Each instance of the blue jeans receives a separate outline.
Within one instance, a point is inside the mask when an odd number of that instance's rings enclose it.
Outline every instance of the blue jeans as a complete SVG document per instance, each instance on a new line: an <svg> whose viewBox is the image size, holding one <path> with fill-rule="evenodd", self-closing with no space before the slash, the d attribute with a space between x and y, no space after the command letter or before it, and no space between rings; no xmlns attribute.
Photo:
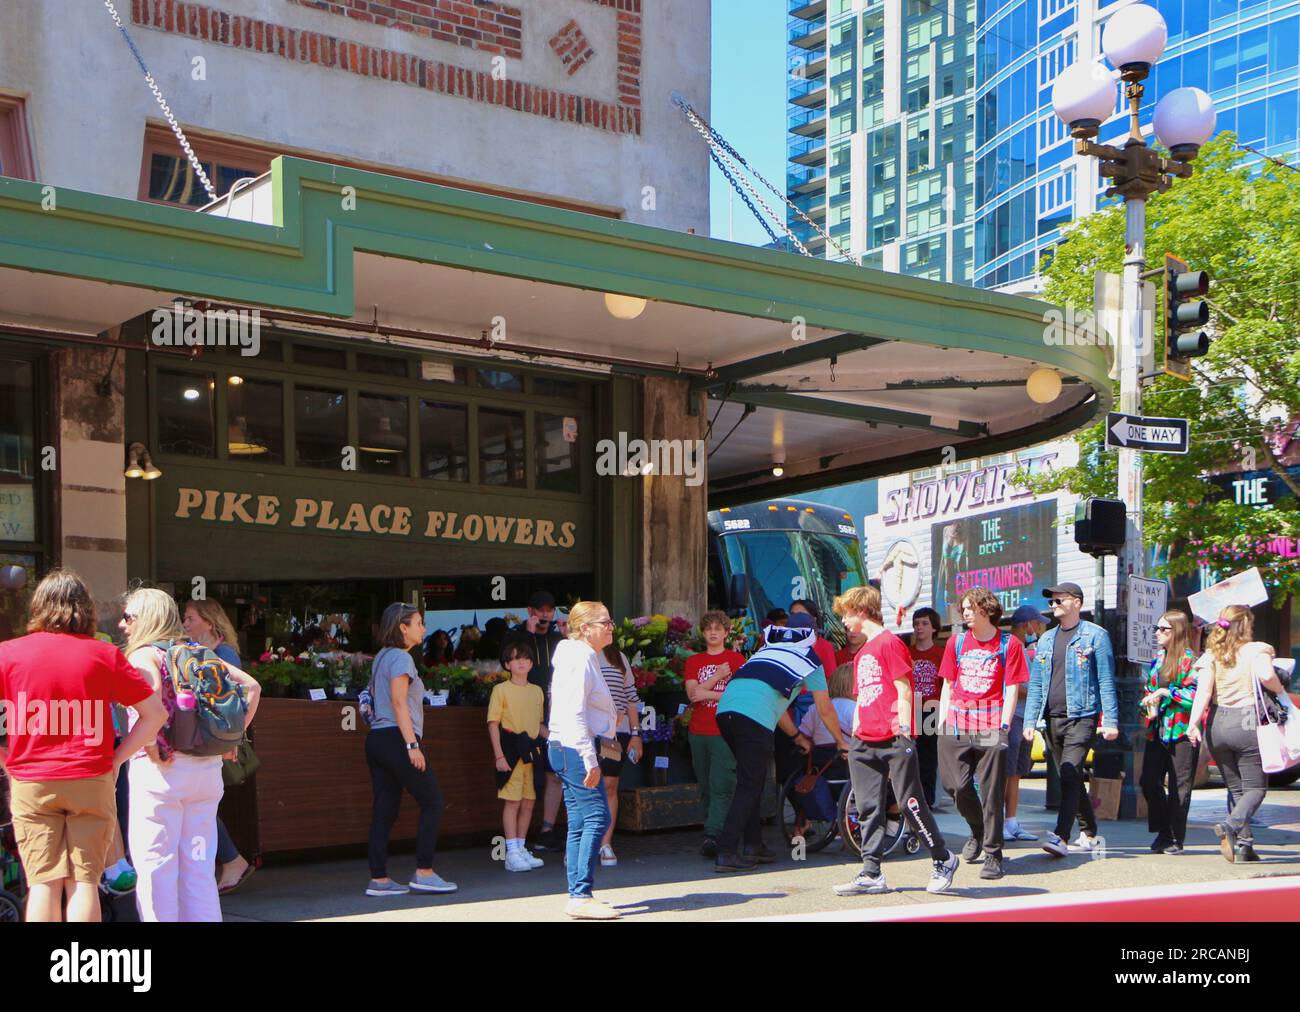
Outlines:
<svg viewBox="0 0 1300 1012"><path fill-rule="evenodd" d="M595 870L598 861L600 841L610 823L610 814L602 780L593 788L583 786L586 770L578 751L552 742L548 746L549 763L562 782L568 829L565 859L568 890L571 898L589 898L592 894Z"/></svg>

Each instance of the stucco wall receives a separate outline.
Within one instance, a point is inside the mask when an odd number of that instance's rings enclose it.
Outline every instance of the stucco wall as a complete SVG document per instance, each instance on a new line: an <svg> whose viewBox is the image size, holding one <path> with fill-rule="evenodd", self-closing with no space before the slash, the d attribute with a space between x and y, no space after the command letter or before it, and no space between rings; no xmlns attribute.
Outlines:
<svg viewBox="0 0 1300 1012"><path fill-rule="evenodd" d="M496 56L508 80L617 105L620 101L620 17L640 6L639 133L566 122L460 95L443 94L410 84L288 56L284 50L262 51L195 38L176 25L132 24L132 0L118 0L117 7L180 122L193 128L303 151L314 151L620 208L628 219L671 229L708 232L707 149L669 100L675 89L708 114L710 35L709 0L594 0L513 0L519 12L522 58ZM138 67L102 5L81 0L10 0L0 38L0 88L26 95L37 177L55 185L129 197L138 194L146 120L162 116ZM317 39L330 38L473 71L492 72L494 54L476 43L445 41L285 0L209 0L195 8L291 29ZM576 21L595 54L570 76L548 42L571 20ZM654 187L654 209L643 207L645 186ZM195 57L202 57L205 80L195 80Z"/></svg>

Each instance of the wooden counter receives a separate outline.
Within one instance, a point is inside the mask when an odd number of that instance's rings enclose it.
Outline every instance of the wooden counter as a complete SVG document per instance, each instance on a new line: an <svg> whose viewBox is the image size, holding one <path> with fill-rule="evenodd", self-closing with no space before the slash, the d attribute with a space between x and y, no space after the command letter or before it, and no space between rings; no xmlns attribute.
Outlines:
<svg viewBox="0 0 1300 1012"><path fill-rule="evenodd" d="M368 729L352 702L267 698L261 702L253 727L253 740L262 765L246 786L228 791L221 814L242 852L269 854L310 849L364 846L368 838L373 794L363 746ZM438 780L444 801L440 838L487 838L501 833L501 804L496 795L493 754L486 728L486 707L426 707L423 751ZM390 837L392 841L414 840L418 808L412 798L404 792L399 817ZM540 818L540 798L535 815Z"/></svg>

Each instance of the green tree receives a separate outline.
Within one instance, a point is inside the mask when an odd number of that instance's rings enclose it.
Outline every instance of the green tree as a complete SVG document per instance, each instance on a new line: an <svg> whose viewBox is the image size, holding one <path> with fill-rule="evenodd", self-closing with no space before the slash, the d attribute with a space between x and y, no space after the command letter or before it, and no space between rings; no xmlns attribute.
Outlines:
<svg viewBox="0 0 1300 1012"><path fill-rule="evenodd" d="M1150 199L1147 209L1147 252L1153 269L1168 251L1211 275L1212 343L1209 354L1194 361L1193 383L1163 375L1144 391L1143 414L1191 419L1191 448L1187 456L1146 454L1144 532L1147 545L1175 548L1162 575L1173 576L1196 571L1199 552L1219 570L1232 571L1258 564L1275 588L1277 604L1300 589L1300 564L1258 550L1262 539L1300 536L1300 484L1275 457L1300 418L1300 172L1270 163L1249 163L1229 132L1204 147L1193 177ZM1080 221L1056 250L1046 270L1045 299L1079 313L1092 312L1094 271L1122 272L1125 221L1123 205L1119 202ZM1083 496L1116 496L1118 453L1104 450L1104 425L1100 423L1078 433L1080 464L1028 482L1037 491L1067 490ZM1272 507L1239 506L1208 480L1206 475L1255 469L1272 470L1294 494ZM1163 318L1157 305L1155 334L1158 367L1163 357Z"/></svg>

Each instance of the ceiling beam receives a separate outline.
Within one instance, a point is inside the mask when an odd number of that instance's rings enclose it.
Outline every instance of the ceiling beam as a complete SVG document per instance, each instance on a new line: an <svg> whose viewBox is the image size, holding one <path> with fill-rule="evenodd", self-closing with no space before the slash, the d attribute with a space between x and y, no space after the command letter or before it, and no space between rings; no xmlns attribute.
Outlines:
<svg viewBox="0 0 1300 1012"><path fill-rule="evenodd" d="M875 424L883 424L923 430L970 438L988 434L987 423L959 420L955 428L936 424L931 415L807 396L794 392L736 385L725 393L710 393L714 399L726 399L733 402L804 414L810 414Z"/></svg>
<svg viewBox="0 0 1300 1012"><path fill-rule="evenodd" d="M885 339L856 334L845 333L812 341L792 341L791 346L780 351L757 356L714 369L712 377L694 382L695 388L711 390L812 362L867 349L889 341Z"/></svg>

